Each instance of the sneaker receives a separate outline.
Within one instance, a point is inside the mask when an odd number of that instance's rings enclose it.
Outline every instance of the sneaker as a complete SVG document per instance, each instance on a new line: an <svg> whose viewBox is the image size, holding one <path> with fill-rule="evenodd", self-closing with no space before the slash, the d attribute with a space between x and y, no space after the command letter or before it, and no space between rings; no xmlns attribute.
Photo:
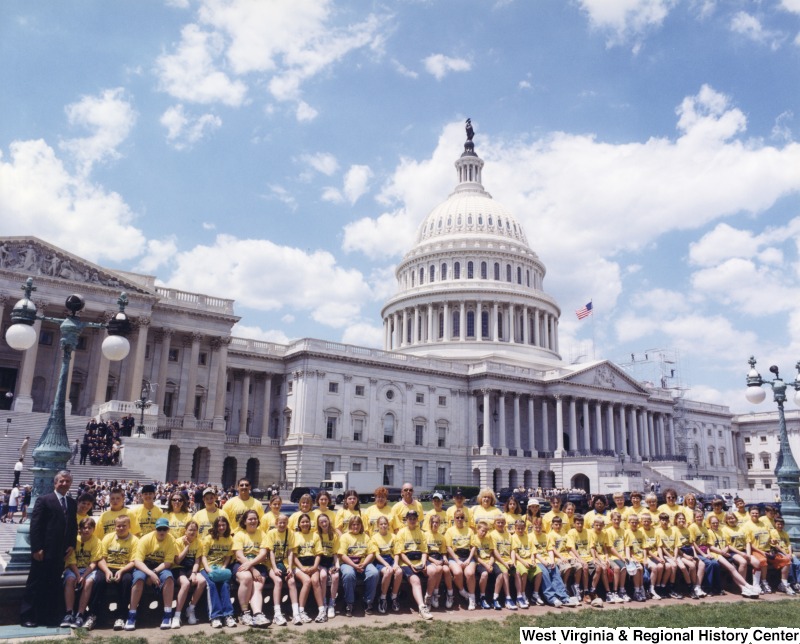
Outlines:
<svg viewBox="0 0 800 644"><path fill-rule="evenodd" d="M651 599L657 600L661 600L662 598L660 594L658 593L654 587L651 587L649 591L649 595Z"/></svg>
<svg viewBox="0 0 800 644"><path fill-rule="evenodd" d="M113 628L113 630L118 631L120 631L124 629L125 624L125 620L121 619L117 619L114 623Z"/></svg>
<svg viewBox="0 0 800 644"><path fill-rule="evenodd" d="M641 588L637 590L635 599L639 602L644 602L648 599L647 598L646 594L643 588Z"/></svg>
<svg viewBox="0 0 800 644"><path fill-rule="evenodd" d="M609 603L617 603L617 598L616 593L612 592L614 591L609 591L606 595L606 601Z"/></svg>
<svg viewBox="0 0 800 644"><path fill-rule="evenodd" d="M171 621L170 628L174 629L178 629L182 626L180 614L176 613L172 618ZM166 620L166 615L165 618Z"/></svg>
<svg viewBox="0 0 800 644"><path fill-rule="evenodd" d="M90 631L93 629L96 624L97 619L94 614L90 614L86 616L83 624L84 628Z"/></svg>
<svg viewBox="0 0 800 644"><path fill-rule="evenodd" d="M557 598L553 600L553 607L558 608L562 608L563 606L563 602Z"/></svg>
<svg viewBox="0 0 800 644"><path fill-rule="evenodd" d="M175 615L174 617L165 614L162 619L160 626L161 630L167 630L173 627L175 618L177 618L177 622L178 626L176 627L180 627L180 620L179 616Z"/></svg>
<svg viewBox="0 0 800 644"><path fill-rule="evenodd" d="M795 583L793 586L793 588L796 592L800 592L800 583Z"/></svg>
<svg viewBox="0 0 800 644"><path fill-rule="evenodd" d="M195 606L190 604L187 608L186 614L187 618L187 623L190 625L196 625L199 621L196 616L195 611Z"/></svg>
<svg viewBox="0 0 800 644"><path fill-rule="evenodd" d="M281 614L283 613L277 612L279 613L275 613L272 623L277 626L286 626L287 622L286 618Z"/></svg>
<svg viewBox="0 0 800 644"><path fill-rule="evenodd" d="M370 604L364 601L363 606L365 616L370 616L374 614L373 612L373 608L372 604Z"/></svg>
<svg viewBox="0 0 800 644"><path fill-rule="evenodd" d="M243 612L240 618L241 623L246 626L253 626L253 616L250 610Z"/></svg>
<svg viewBox="0 0 800 644"><path fill-rule="evenodd" d="M346 607L345 611L345 615L348 617L352 617L353 615L353 605L351 604L347 604Z"/></svg>
<svg viewBox="0 0 800 644"><path fill-rule="evenodd" d="M427 606L423 604L420 608L419 611L421 618L425 620L431 620L434 618L433 617L430 611Z"/></svg>
<svg viewBox="0 0 800 644"><path fill-rule="evenodd" d="M473 611L477 609L475 598L471 596L470 596L468 600L468 609L469 611Z"/></svg>
<svg viewBox="0 0 800 644"><path fill-rule="evenodd" d="M577 607L580 605L580 601L578 597L573 596L568 598L566 605L570 607Z"/></svg>
<svg viewBox="0 0 800 644"><path fill-rule="evenodd" d="M596 595L594 592L591 592L587 590L583 592L583 602L586 604L590 604Z"/></svg>
<svg viewBox="0 0 800 644"><path fill-rule="evenodd" d="M465 589L463 588L458 591L460 596L461 596L464 600L469 601L471 597L470 593Z"/></svg>
<svg viewBox="0 0 800 644"><path fill-rule="evenodd" d="M480 601L480 605L482 609L486 610L490 610L493 606L484 598L486 597L481 597Z"/></svg>
<svg viewBox="0 0 800 644"><path fill-rule="evenodd" d="M543 606L545 603L543 599L538 592L532 592L531 597L531 603L535 603L538 606Z"/></svg>
<svg viewBox="0 0 800 644"><path fill-rule="evenodd" d="M400 606L399 601L397 597L393 597L391 603L391 610L394 612L399 612L400 610Z"/></svg>
<svg viewBox="0 0 800 644"><path fill-rule="evenodd" d="M614 596L614 603L621 604L619 603L624 603L624 599L622 595L618 591Z"/></svg>
<svg viewBox="0 0 800 644"><path fill-rule="evenodd" d="M790 596L794 596L797 594L796 593L787 582L786 587L785 593Z"/></svg>
<svg viewBox="0 0 800 644"><path fill-rule="evenodd" d="M529 604L525 597L521 596L517 598L517 604L520 609L525 609L529 608Z"/></svg>
<svg viewBox="0 0 800 644"><path fill-rule="evenodd" d="M741 593L742 597L751 598L758 598L759 593L755 592L752 586L748 585L742 586Z"/></svg>
<svg viewBox="0 0 800 644"><path fill-rule="evenodd" d="M132 631L136 629L136 616L129 616L126 621L124 625L124 631Z"/></svg>
<svg viewBox="0 0 800 644"><path fill-rule="evenodd" d="M386 614L387 610L387 599L385 598L380 598L378 604L378 610L379 614Z"/></svg>
<svg viewBox="0 0 800 644"><path fill-rule="evenodd" d="M225 626L229 628L233 628L237 627L237 622L235 618L233 615L229 615L225 617Z"/></svg>
<svg viewBox="0 0 800 644"><path fill-rule="evenodd" d="M331 619L335 618L336 614L334 604L332 603L328 605L327 610L327 619ZM399 607L395 610L399 610Z"/></svg>
<svg viewBox="0 0 800 644"><path fill-rule="evenodd" d="M214 628L222 628L223 624L221 620L219 618L215 618L211 620L211 627Z"/></svg>
<svg viewBox="0 0 800 644"><path fill-rule="evenodd" d="M579 585L577 584L573 584L571 588L572 588L572 592L574 596L580 598L581 596L581 590Z"/></svg>
<svg viewBox="0 0 800 644"><path fill-rule="evenodd" d="M506 598L505 604L505 608L508 610L517 610L517 606L515 602L510 598Z"/></svg>
<svg viewBox="0 0 800 644"><path fill-rule="evenodd" d="M445 604L445 608L449 610L453 608L454 602L454 596L452 593L448 593L447 595L446 593Z"/></svg>
<svg viewBox="0 0 800 644"><path fill-rule="evenodd" d="M251 625L259 627L269 626L270 621L262 611L253 615L253 620Z"/></svg>
<svg viewBox="0 0 800 644"><path fill-rule="evenodd" d="M440 606L440 597L438 592L435 592L434 594L430 596L431 604L432 608L437 608L437 610Z"/></svg>
<svg viewBox="0 0 800 644"><path fill-rule="evenodd" d="M768 582L764 580L762 580L760 585L762 593L766 594L770 594L773 592Z"/></svg>
<svg viewBox="0 0 800 644"><path fill-rule="evenodd" d="M432 605L432 596L431 596L426 593L424 596L424 604L430 609Z"/></svg>
<svg viewBox="0 0 800 644"><path fill-rule="evenodd" d="M298 613L293 616L292 622L294 626L301 626L303 625L303 621L299 614L300 613Z"/></svg>
<svg viewBox="0 0 800 644"><path fill-rule="evenodd" d="M692 588L692 589L689 596L690 596L691 599L700 599L700 597L698 593L697 592L696 588Z"/></svg>
<svg viewBox="0 0 800 644"><path fill-rule="evenodd" d="M695 588L697 593L700 598L706 597L708 596L706 592L699 585Z"/></svg>
<svg viewBox="0 0 800 644"><path fill-rule="evenodd" d="M300 609L300 617L304 625L305 624L312 623L313 621L311 617L306 613L304 609Z"/></svg>
<svg viewBox="0 0 800 644"><path fill-rule="evenodd" d="M72 613L67 613L62 620L60 624L60 628L69 628L73 627L74 621L74 617L73 619Z"/></svg>
<svg viewBox="0 0 800 644"><path fill-rule="evenodd" d="M631 599L627 594L625 590L620 590L622 591L618 591L617 595L621 598L623 602L627 603L631 601Z"/></svg>
<svg viewBox="0 0 800 644"><path fill-rule="evenodd" d="M502 610L502 606L499 600L497 599L495 599L493 603L493 608L496 610Z"/></svg>
<svg viewBox="0 0 800 644"><path fill-rule="evenodd" d="M83 628L84 624L83 616L79 614L77 615L76 615L71 626L73 628Z"/></svg>
<svg viewBox="0 0 800 644"><path fill-rule="evenodd" d="M319 611L317 616L314 621L317 623L325 623L327 620L327 611L323 608L322 607Z"/></svg>
<svg viewBox="0 0 800 644"><path fill-rule="evenodd" d="M683 595L672 589L669 593L669 597L673 599L681 600L684 598Z"/></svg>

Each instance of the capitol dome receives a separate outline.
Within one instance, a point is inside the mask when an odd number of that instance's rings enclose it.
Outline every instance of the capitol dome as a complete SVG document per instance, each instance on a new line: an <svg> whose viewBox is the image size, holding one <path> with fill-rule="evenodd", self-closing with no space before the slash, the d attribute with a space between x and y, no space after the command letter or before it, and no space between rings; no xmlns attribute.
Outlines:
<svg viewBox="0 0 800 644"><path fill-rule="evenodd" d="M473 132L468 120L464 151L456 161L457 185L446 200L434 208L419 226L414 246L406 254L396 269L398 292L384 307L385 348L389 350L457 359L485 358L494 355L528 360L534 355L550 360L559 360L557 327L560 310L554 299L543 291L544 265L529 245L523 228L513 215L484 189L482 182L483 160L474 152Z"/></svg>

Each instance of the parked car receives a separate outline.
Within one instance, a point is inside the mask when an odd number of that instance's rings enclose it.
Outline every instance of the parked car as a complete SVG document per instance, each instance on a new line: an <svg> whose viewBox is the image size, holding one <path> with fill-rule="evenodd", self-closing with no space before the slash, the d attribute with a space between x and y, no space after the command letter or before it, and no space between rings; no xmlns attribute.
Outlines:
<svg viewBox="0 0 800 644"><path fill-rule="evenodd" d="M293 488L290 494L290 501L293 503L298 503L301 496L305 494L310 494L315 502L318 495L320 491L320 487L311 487L301 486Z"/></svg>

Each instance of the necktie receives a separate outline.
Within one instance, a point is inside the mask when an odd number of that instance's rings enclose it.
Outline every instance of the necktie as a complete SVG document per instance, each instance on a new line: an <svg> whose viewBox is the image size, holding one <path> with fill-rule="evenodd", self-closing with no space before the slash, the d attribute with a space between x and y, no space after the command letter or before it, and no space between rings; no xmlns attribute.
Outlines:
<svg viewBox="0 0 800 644"><path fill-rule="evenodd" d="M64 513L67 514L67 508L66 499L63 495L60 500L61 502L61 506Z"/></svg>

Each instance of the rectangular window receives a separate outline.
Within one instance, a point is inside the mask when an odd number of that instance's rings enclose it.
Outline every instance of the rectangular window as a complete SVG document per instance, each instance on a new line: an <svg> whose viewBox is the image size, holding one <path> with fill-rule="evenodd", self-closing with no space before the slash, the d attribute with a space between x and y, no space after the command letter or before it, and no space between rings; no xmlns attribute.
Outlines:
<svg viewBox="0 0 800 644"><path fill-rule="evenodd" d="M170 348L169 352L168 357L169 362L178 362L179 358L179 349L175 348Z"/></svg>
<svg viewBox="0 0 800 644"><path fill-rule="evenodd" d="M438 427L437 430L437 446L440 448L446 448L447 429L444 427Z"/></svg>
<svg viewBox="0 0 800 644"><path fill-rule="evenodd" d="M331 439L336 439L336 428L337 418L334 416L328 416L326 424L326 438Z"/></svg>
<svg viewBox="0 0 800 644"><path fill-rule="evenodd" d="M383 484L386 486L394 486L394 465L385 464L383 468Z"/></svg>
<svg viewBox="0 0 800 644"><path fill-rule="evenodd" d="M422 446L424 443L424 426L419 424L415 425L415 446Z"/></svg>
<svg viewBox="0 0 800 644"><path fill-rule="evenodd" d="M328 392L331 393L338 393L339 389L339 383L335 382L329 382L328 388Z"/></svg>
<svg viewBox="0 0 800 644"><path fill-rule="evenodd" d="M203 352L198 355L198 365L202 366L206 366L207 364L208 354L204 352Z"/></svg>
<svg viewBox="0 0 800 644"><path fill-rule="evenodd" d="M772 488L772 484L771 481L764 481L764 485L765 489L770 489Z"/></svg>
<svg viewBox="0 0 800 644"><path fill-rule="evenodd" d="M761 436L759 437L760 443L766 443L767 441L767 437L765 436Z"/></svg>
<svg viewBox="0 0 800 644"><path fill-rule="evenodd" d="M362 470L362 463L360 462L353 462L351 465L351 471L356 472L361 472Z"/></svg>
<svg viewBox="0 0 800 644"><path fill-rule="evenodd" d="M356 385L355 388L355 395L361 397L365 396L365 386L363 385Z"/></svg>
<svg viewBox="0 0 800 644"><path fill-rule="evenodd" d="M361 418L356 418L353 422L353 441L359 442L363 440L363 436L364 420Z"/></svg>
<svg viewBox="0 0 800 644"><path fill-rule="evenodd" d="M270 438L275 439L279 439L279 419L280 418L276 417L272 419Z"/></svg>
<svg viewBox="0 0 800 644"><path fill-rule="evenodd" d="M276 397L281 395L282 387L282 383L278 382L275 387L275 393ZM288 390L290 394L292 390L292 384L291 380L288 384Z"/></svg>
<svg viewBox="0 0 800 644"><path fill-rule="evenodd" d="M423 486L423 466L414 466L414 485L419 488Z"/></svg>
<svg viewBox="0 0 800 644"><path fill-rule="evenodd" d="M442 486L447 484L447 468L441 466L437 468L437 485Z"/></svg>
<svg viewBox="0 0 800 644"><path fill-rule="evenodd" d="M753 466L754 462L752 456L748 456L746 459L747 469L749 470L753 469Z"/></svg>
<svg viewBox="0 0 800 644"><path fill-rule="evenodd" d="M445 396L439 396L438 399L438 405L444 408L447 404L447 397Z"/></svg>
<svg viewBox="0 0 800 644"><path fill-rule="evenodd" d="M324 463L324 479L330 479L332 472L335 468L335 462L327 460Z"/></svg>
<svg viewBox="0 0 800 644"><path fill-rule="evenodd" d="M749 444L750 442L750 437L744 437L744 442L745 444Z"/></svg>
<svg viewBox="0 0 800 644"><path fill-rule="evenodd" d="M167 391L164 396L163 411L164 415L168 417L172 417L173 402L174 398L174 393Z"/></svg>
<svg viewBox="0 0 800 644"><path fill-rule="evenodd" d="M424 401L425 397L423 393L417 393L415 399L417 404L424 404Z"/></svg>
<svg viewBox="0 0 800 644"><path fill-rule="evenodd" d="M770 469L770 457L768 456L764 456L763 458L762 456L762 461L763 469Z"/></svg>
<svg viewBox="0 0 800 644"><path fill-rule="evenodd" d="M384 418L384 422L383 435L384 433L383 442L386 444L392 444L394 436L394 418L391 414L387 414Z"/></svg>
<svg viewBox="0 0 800 644"><path fill-rule="evenodd" d="M197 419L203 418L201 413L202 407L203 398L200 394L200 396L195 396L194 407L194 417Z"/></svg>
<svg viewBox="0 0 800 644"><path fill-rule="evenodd" d="M287 394L292 394L293 392L293 381L292 383L291 381L287 383ZM280 389L278 387L278 394L280 393Z"/></svg>
<svg viewBox="0 0 800 644"><path fill-rule="evenodd" d="M39 335L38 344L44 346L51 346L53 343L54 335L52 331L46 330L41 330Z"/></svg>

